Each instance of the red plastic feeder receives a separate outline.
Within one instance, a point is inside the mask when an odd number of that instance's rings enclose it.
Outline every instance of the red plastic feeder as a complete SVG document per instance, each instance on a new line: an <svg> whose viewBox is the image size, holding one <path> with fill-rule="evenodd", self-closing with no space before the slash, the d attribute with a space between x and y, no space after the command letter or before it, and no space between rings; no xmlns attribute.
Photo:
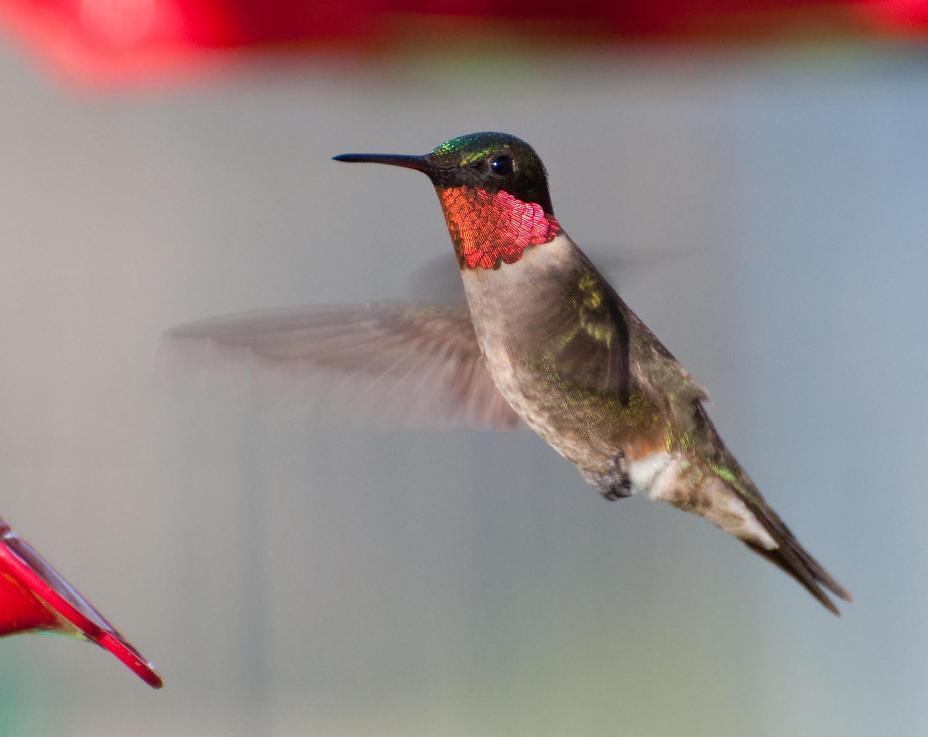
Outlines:
<svg viewBox="0 0 928 737"><path fill-rule="evenodd" d="M92 641L110 652L153 688L162 687L162 679L151 664L80 594L22 538L0 518L0 637L25 632L55 632Z"/></svg>

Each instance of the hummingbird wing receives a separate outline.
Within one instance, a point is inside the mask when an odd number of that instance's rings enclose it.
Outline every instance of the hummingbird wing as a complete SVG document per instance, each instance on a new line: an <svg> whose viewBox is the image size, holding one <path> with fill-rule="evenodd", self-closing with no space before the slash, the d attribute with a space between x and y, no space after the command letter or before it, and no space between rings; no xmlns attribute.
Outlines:
<svg viewBox="0 0 928 737"><path fill-rule="evenodd" d="M536 307L541 316L537 323L542 326L540 335L533 336L533 344L542 346L561 382L628 405L634 394L645 395L664 405L668 396L685 403L707 398L707 394L626 304L589 260L578 250L580 265L569 280L558 279L549 290L549 299L540 300Z"/></svg>
<svg viewBox="0 0 928 737"><path fill-rule="evenodd" d="M467 309L396 302L385 302L366 305L312 306L254 312L197 321L174 328L167 334L174 339L206 341L254 357L259 363L291 377L321 379L320 395L342 394L344 400L379 419L413 425L440 426L467 426L482 429L512 429L522 424L519 417L498 392L486 368Z"/></svg>

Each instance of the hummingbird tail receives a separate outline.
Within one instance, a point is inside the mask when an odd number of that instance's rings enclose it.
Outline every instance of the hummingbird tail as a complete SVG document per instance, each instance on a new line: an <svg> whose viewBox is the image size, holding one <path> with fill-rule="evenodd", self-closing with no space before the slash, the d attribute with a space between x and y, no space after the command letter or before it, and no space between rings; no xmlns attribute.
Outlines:
<svg viewBox="0 0 928 737"><path fill-rule="evenodd" d="M840 616L840 612L826 591L847 602L852 602L852 595L829 574L827 570L801 545L789 528L763 497L754 483L725 446L704 410L698 417L704 433L706 468L746 505L747 511L766 533L766 539L740 534L738 530L730 530L752 550L780 568L807 589L822 605L836 616Z"/></svg>
<svg viewBox="0 0 928 737"><path fill-rule="evenodd" d="M779 546L775 549L767 549L749 541L743 541L749 548L780 568L803 586L824 606L837 617L840 613L823 588L845 601L849 602L853 600L852 595L831 576L799 543L784 524L767 527Z"/></svg>

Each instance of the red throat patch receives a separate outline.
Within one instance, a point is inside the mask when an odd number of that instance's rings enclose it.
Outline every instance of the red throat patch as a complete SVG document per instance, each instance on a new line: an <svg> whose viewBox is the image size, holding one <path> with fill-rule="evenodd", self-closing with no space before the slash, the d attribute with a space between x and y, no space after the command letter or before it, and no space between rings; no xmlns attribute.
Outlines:
<svg viewBox="0 0 928 737"><path fill-rule="evenodd" d="M510 264L520 260L526 248L550 242L561 232L560 226L554 215L546 215L542 207L536 203L524 202L502 190L492 193L482 189L463 186L439 189L438 195L442 205L449 231L462 267L489 269L497 268L501 263Z"/></svg>

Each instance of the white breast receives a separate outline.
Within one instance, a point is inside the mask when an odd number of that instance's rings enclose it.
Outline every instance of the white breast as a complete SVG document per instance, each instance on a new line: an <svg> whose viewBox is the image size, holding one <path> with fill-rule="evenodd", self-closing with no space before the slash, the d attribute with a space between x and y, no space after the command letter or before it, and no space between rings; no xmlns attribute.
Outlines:
<svg viewBox="0 0 928 737"><path fill-rule="evenodd" d="M528 249L517 263L503 264L496 270L468 269L462 270L462 278L476 334L488 369L499 391L514 409L533 429L551 443L550 428L545 425L543 418L529 416L530 407L521 389L522 369L512 360L510 335L512 330L537 320L538 296L536 285L545 272L566 269L577 259L577 248L563 231L551 242ZM565 455L565 450L554 445L555 449Z"/></svg>
<svg viewBox="0 0 928 737"><path fill-rule="evenodd" d="M536 284L542 272L568 268L577 257L577 248L563 231L549 243L527 249L520 260L512 264L502 264L498 269L464 269L461 273L469 305L479 339L482 331L492 333L495 323L507 323L521 315L529 316L534 305L531 287Z"/></svg>

